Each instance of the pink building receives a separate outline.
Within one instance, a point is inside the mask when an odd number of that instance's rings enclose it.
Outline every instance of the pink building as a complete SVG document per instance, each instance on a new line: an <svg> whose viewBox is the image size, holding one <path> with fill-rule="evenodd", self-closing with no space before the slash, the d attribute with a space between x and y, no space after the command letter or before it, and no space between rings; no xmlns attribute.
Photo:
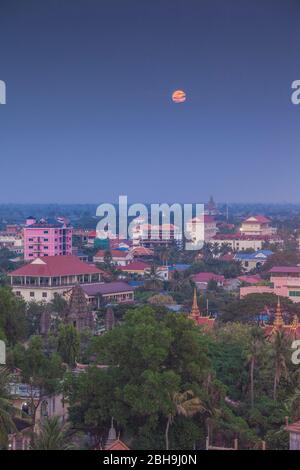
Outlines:
<svg viewBox="0 0 300 470"><path fill-rule="evenodd" d="M24 244L24 260L29 261L39 257L49 256L72 255L72 227L68 226L63 220L47 219L48 220L43 219L36 221L32 216L26 220L26 225L23 230Z"/></svg>
<svg viewBox="0 0 300 470"><path fill-rule="evenodd" d="M288 298L294 302L300 302L300 266L275 266L270 271L271 276L270 279L271 286L261 285L254 285L240 288L240 297L242 298L249 294L258 293L273 293L276 295Z"/></svg>

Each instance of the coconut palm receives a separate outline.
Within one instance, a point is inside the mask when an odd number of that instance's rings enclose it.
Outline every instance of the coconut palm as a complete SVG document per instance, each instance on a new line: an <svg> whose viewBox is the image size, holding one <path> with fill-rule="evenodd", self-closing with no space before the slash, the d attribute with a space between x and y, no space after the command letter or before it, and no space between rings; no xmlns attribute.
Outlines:
<svg viewBox="0 0 300 470"><path fill-rule="evenodd" d="M18 409L14 408L9 399L8 394L8 386L10 379L10 373L5 367L1 367L0 370L0 447L6 447L8 439L8 434L16 431L15 425L13 419L14 416L18 414Z"/></svg>
<svg viewBox="0 0 300 470"><path fill-rule="evenodd" d="M145 274L145 287L151 290L159 290L162 288L163 284L162 278L160 276L156 266L153 264L150 269L150 271Z"/></svg>
<svg viewBox="0 0 300 470"><path fill-rule="evenodd" d="M232 250L232 249L229 243L227 242L225 242L221 244L220 250L220 254L224 256L225 255L231 252Z"/></svg>
<svg viewBox="0 0 300 470"><path fill-rule="evenodd" d="M67 450L72 448L71 441L71 437L69 431L69 426L61 421L58 416L54 416L54 417L46 419L42 424L39 432L34 435L33 442L31 448L34 450Z"/></svg>
<svg viewBox="0 0 300 470"><path fill-rule="evenodd" d="M214 242L212 246L212 251L214 256L217 257L220 253L220 249L219 244L218 242Z"/></svg>
<svg viewBox="0 0 300 470"><path fill-rule="evenodd" d="M250 392L251 406L253 409L254 403L254 375L255 367L261 356L264 339L264 334L262 329L258 327L255 327L251 329L250 335L251 333L250 341L248 349L247 361L250 368Z"/></svg>
<svg viewBox="0 0 300 470"><path fill-rule="evenodd" d="M169 431L170 427L174 422L174 420L177 415L187 417L193 417L196 413L205 411L205 407L203 406L202 402L199 398L194 396L193 390L188 390L184 392L175 392L172 397L173 411L168 415L166 428L165 433L166 450L169 450Z"/></svg>
<svg viewBox="0 0 300 470"><path fill-rule="evenodd" d="M213 244L209 242L205 242L203 246L202 251L203 254L205 259L207 259L211 258L212 254Z"/></svg>
<svg viewBox="0 0 300 470"><path fill-rule="evenodd" d="M283 331L277 331L274 336L273 343L274 370L274 378L273 395L273 399L276 400L277 398L277 392L278 386L282 377L287 379L289 378L287 365L288 357L290 349L287 339Z"/></svg>

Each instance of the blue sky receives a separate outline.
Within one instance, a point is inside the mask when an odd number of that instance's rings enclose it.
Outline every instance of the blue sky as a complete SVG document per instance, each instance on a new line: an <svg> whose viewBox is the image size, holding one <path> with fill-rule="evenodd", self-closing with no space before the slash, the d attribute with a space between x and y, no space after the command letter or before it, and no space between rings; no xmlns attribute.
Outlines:
<svg viewBox="0 0 300 470"><path fill-rule="evenodd" d="M7 83L7 104L0 107L0 202L109 202L117 200L119 194L126 194L131 201L178 202L204 202L212 193L217 201L233 201L300 202L299 186L300 106L291 105L291 82L300 78L299 55L300 31L299 23L300 3L296 0L152 0L148 2L133 0L52 0L45 2L34 0L2 0L0 6L0 78ZM173 104L169 96L178 88L185 90L188 99L182 104Z"/></svg>

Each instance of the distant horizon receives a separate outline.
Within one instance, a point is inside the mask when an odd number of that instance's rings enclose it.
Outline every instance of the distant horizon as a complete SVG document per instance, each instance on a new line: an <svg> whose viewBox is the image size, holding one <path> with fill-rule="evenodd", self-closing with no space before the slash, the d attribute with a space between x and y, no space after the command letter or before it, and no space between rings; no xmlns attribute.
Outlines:
<svg viewBox="0 0 300 470"><path fill-rule="evenodd" d="M108 203L114 205L118 205L118 202L112 200L105 201L103 200L98 203L94 202L44 202L40 203L36 202L0 202L0 206L7 206L11 205L20 206L58 206L62 205L69 206L97 206L103 203ZM275 205L282 206L287 205L296 206L300 206L300 202L278 201L273 202L265 201L227 201L229 202L218 201L214 200L217 206L235 205ZM203 204L207 204L208 199L204 201L160 201L154 200L149 202L140 200L139 201L131 200L133 201L128 200L128 205L136 203L142 203L146 205L157 204L161 204L165 203L170 205L175 203L182 204L197 204L195 203Z"/></svg>

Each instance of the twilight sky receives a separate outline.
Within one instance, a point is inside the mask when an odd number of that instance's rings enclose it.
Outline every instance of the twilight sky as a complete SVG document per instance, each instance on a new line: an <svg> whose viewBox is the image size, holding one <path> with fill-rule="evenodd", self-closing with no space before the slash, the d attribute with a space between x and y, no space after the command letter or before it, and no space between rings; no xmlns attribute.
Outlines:
<svg viewBox="0 0 300 470"><path fill-rule="evenodd" d="M0 78L7 84L7 105L0 105L0 202L114 202L120 194L126 194L131 202L204 202L212 193L217 201L300 202L300 107L291 103L291 83L300 77L299 47L300 41L300 0L0 0ZM169 96L178 88L185 90L188 100L182 104L173 104Z"/></svg>

